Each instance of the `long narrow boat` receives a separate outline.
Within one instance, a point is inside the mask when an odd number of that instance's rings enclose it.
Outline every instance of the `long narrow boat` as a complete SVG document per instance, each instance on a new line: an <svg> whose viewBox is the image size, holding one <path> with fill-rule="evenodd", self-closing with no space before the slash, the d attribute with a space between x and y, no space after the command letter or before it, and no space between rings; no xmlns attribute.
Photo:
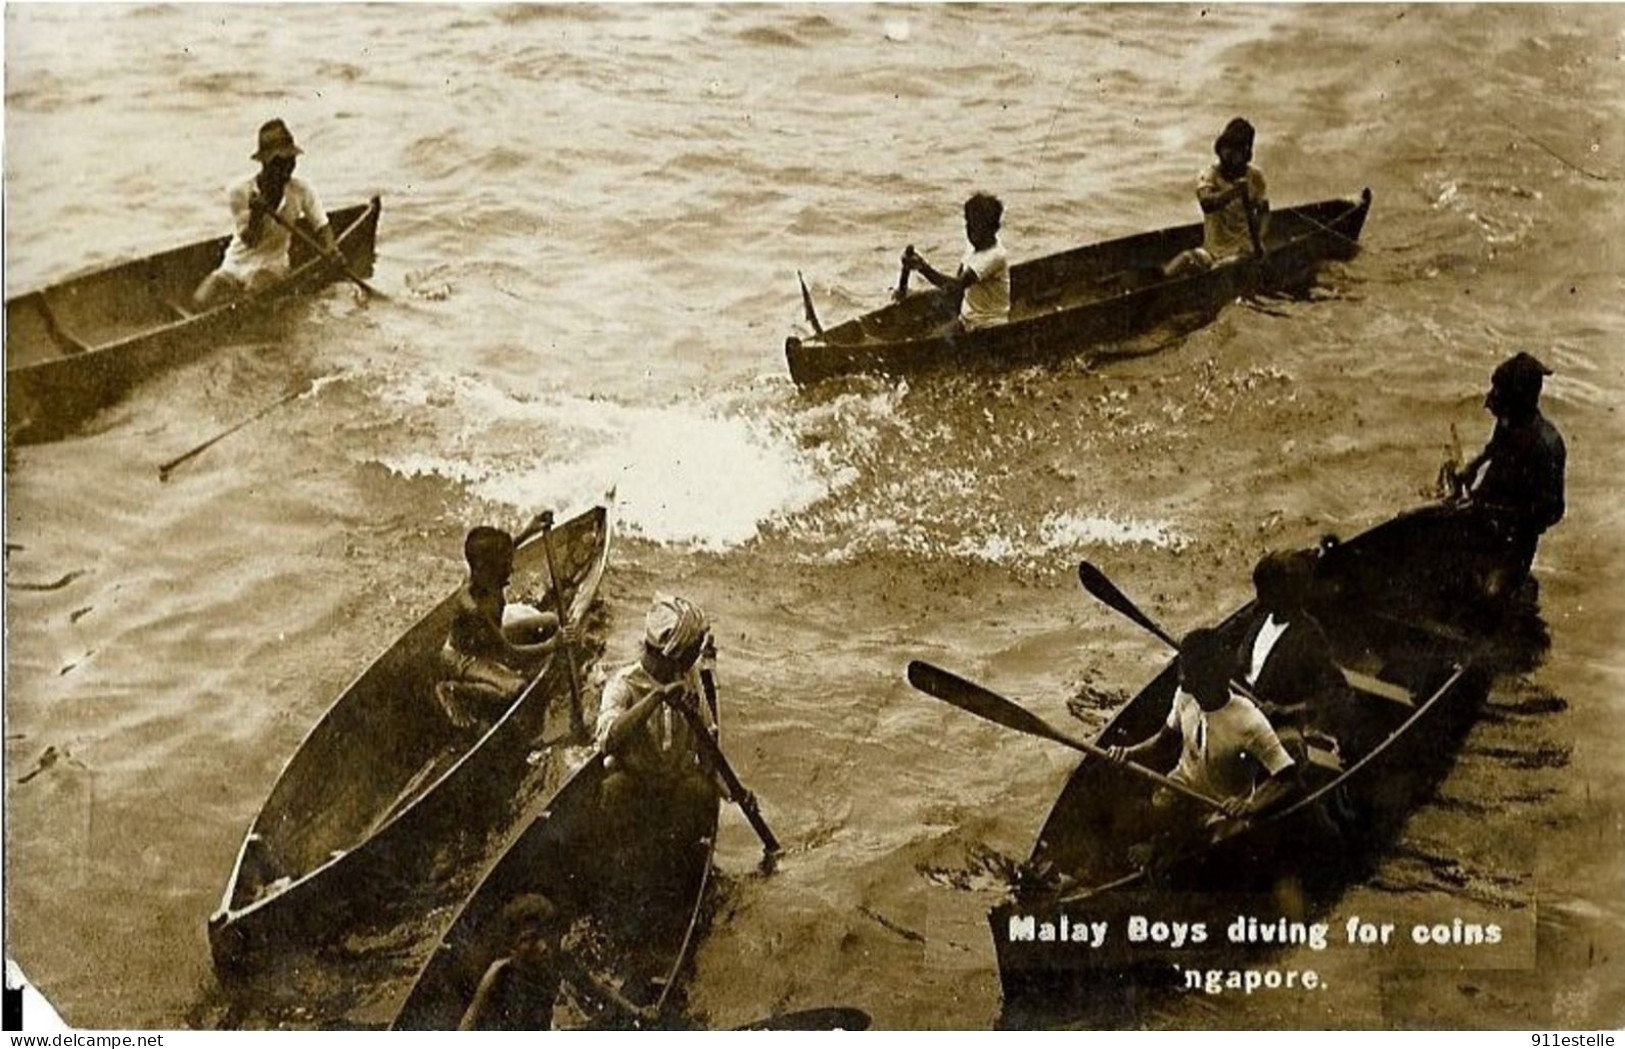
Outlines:
<svg viewBox="0 0 1625 1049"><path fill-rule="evenodd" d="M1372 201L1369 188L1356 199L1333 199L1272 212L1266 227L1265 256L1171 279L1162 277L1159 268L1182 251L1202 245L1202 224L1183 225L1094 244L1024 262L1011 268L1011 314L1009 322L966 333L957 329L958 298L934 291L917 294L809 337L790 336L784 345L792 379L802 386L851 374L905 375L937 369L995 368L1062 358L1135 336L1177 315L1214 313L1240 295L1308 287L1324 260L1352 258Z"/></svg>
<svg viewBox="0 0 1625 1049"><path fill-rule="evenodd" d="M285 948L317 948L326 945L437 874L474 861L515 823L536 768L526 760L547 747L550 710L569 704L569 662L554 654L510 704L467 727L454 726L433 693L443 674L438 657L454 612L455 593L420 619L346 688L289 759L239 850L219 908L208 921L209 942L222 976L243 976ZM611 535L610 512L599 506L562 524L549 536L568 623L580 625L594 599L606 567ZM553 608L546 551L539 535L518 548L510 592Z"/></svg>
<svg viewBox="0 0 1625 1049"><path fill-rule="evenodd" d="M1323 906L1380 856L1410 812L1443 778L1492 678L1488 648L1473 636L1484 624L1472 581L1504 562L1503 547L1470 515L1434 506L1401 515L1344 543L1327 546L1317 569L1311 608L1325 628L1350 685L1336 760L1322 751L1308 769L1304 793L1274 813L1196 843L1153 880L1128 859L1128 849L1144 835L1145 780L1086 756L1067 782L1040 831L1029 861L1036 883L993 909L989 917L1003 989L1005 1027L1025 1027L1130 1004L1136 994L1210 965L1233 969L1237 955L1219 931L1231 915L1253 915L1262 924L1293 916L1289 896ZM1098 733L1098 746L1126 745L1148 737L1166 717L1178 679L1172 661ZM1215 930L1206 946L1163 951L1126 942L1126 920L1135 914L1167 922L1205 922ZM1063 916L1069 931L1080 922L1109 922L1110 941L1094 950L1057 935ZM1228 644L1238 644L1254 613L1249 603L1219 626Z"/></svg>
<svg viewBox="0 0 1625 1049"><path fill-rule="evenodd" d="M693 794L680 798L668 793L652 793L635 804L641 840L616 844L605 835L599 790L606 773L603 755L596 752L572 773L566 772L567 753L556 754L563 781L535 807L528 827L490 867L417 976L392 1028L398 1030L456 1030L486 967L510 947L514 931L500 920L505 905L525 894L541 894L584 924L590 935L578 937L572 948L592 955L579 960L618 985L621 993L636 1005L662 1012L675 1003L671 997L694 949L711 872L720 801ZM720 711L712 705L712 721L720 728ZM594 1019L603 1026L616 1023L609 1016Z"/></svg>
<svg viewBox="0 0 1625 1049"><path fill-rule="evenodd" d="M12 438L30 442L60 438L156 371L202 354L221 336L279 300L344 279L339 272L298 239L291 247L289 278L275 286L204 312L192 306L192 292L219 265L231 238L219 237L88 272L6 300L6 426ZM338 246L354 272L364 277L372 274L381 202L376 196L366 204L343 208L329 215Z"/></svg>

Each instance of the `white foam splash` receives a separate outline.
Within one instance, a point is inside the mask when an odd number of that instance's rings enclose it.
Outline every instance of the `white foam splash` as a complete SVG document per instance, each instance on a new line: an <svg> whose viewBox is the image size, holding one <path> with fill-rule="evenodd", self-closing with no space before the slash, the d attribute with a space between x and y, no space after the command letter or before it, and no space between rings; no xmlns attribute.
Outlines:
<svg viewBox="0 0 1625 1049"><path fill-rule="evenodd" d="M751 541L765 522L801 511L826 496L832 488L817 460L765 422L700 404L633 406L570 395L526 402L467 378L454 378L450 395L420 385L398 387L391 396L399 403L416 407L454 406L465 429L452 444L469 450L462 457L411 449L382 457L385 467L405 475L437 474L463 484L479 499L528 511L542 506L587 505L612 486L617 490L616 513L623 527L652 541L719 550ZM478 431L468 429L468 419L480 419Z"/></svg>
<svg viewBox="0 0 1625 1049"><path fill-rule="evenodd" d="M1047 550L1060 551L1095 545L1119 546L1137 544L1146 544L1170 550L1181 550L1190 543L1189 538L1165 523L1133 519L1121 520L1099 515L1068 513L1052 513L1040 524L1040 536Z"/></svg>

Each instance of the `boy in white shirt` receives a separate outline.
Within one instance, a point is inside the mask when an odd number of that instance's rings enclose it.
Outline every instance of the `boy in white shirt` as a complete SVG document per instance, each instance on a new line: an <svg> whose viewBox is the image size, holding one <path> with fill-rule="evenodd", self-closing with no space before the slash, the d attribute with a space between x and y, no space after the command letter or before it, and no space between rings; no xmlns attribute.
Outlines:
<svg viewBox="0 0 1625 1049"><path fill-rule="evenodd" d="M900 260L906 270L919 272L936 287L948 293L962 295L958 322L968 331L1008 321L1010 310L1010 282L1008 258L1004 247L998 238L1003 206L997 197L984 193L976 193L964 205L966 235L971 247L962 260L954 277L949 277L934 268L909 245Z"/></svg>

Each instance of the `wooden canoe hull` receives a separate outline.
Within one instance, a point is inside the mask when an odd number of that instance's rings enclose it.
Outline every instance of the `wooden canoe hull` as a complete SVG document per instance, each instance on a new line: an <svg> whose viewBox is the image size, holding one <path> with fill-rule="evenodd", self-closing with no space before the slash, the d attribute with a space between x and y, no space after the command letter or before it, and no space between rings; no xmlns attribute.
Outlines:
<svg viewBox="0 0 1625 1049"><path fill-rule="evenodd" d="M250 973L282 951L320 947L387 913L445 872L470 863L514 824L539 772L527 759L545 743L544 733L570 701L567 661L556 656L545 663L522 693L481 728L456 729L436 704L432 689L443 677L438 655L451 621L455 595L449 596L416 623L341 694L290 759L241 845L219 908L207 924L216 969L227 978ZM611 536L610 514L602 506L563 523L550 534L569 621L580 626L594 599L606 566ZM547 567L539 537L519 549L510 594L539 595L547 591Z"/></svg>
<svg viewBox="0 0 1625 1049"><path fill-rule="evenodd" d="M25 444L57 439L72 432L96 412L116 402L142 379L201 355L225 335L283 299L344 279L297 239L292 246L290 278L275 287L204 312L191 312L191 295L199 283L220 264L230 238L221 237L99 269L14 298L6 303L6 410L8 434ZM329 216L340 249L359 276L371 276L381 202L376 196L369 203L337 210Z"/></svg>
<svg viewBox="0 0 1625 1049"><path fill-rule="evenodd" d="M635 849L615 848L603 834L604 812L599 793L606 771L602 754L595 754L531 811L529 825L487 871L418 974L391 1028L397 1030L455 1030L487 965L499 955L504 934L499 914L510 901L527 892L544 895L568 913L591 916L602 945L599 954L622 984L621 992L639 1005L655 1008L663 989L674 985L691 959L709 885L720 806L717 796L673 796L652 791L638 803L640 839Z"/></svg>
<svg viewBox="0 0 1625 1049"><path fill-rule="evenodd" d="M850 374L910 375L939 369L984 370L1066 358L1095 347L1124 341L1180 314L1211 314L1243 294L1308 287L1322 262L1353 257L1371 204L1369 188L1357 200L1332 199L1272 213L1265 256L1170 280L1149 273L1181 252L1202 244L1202 225L1186 225L1090 245L1016 265L1011 270L1012 320L967 334L953 330L958 301L937 292L922 293L807 338L790 337L785 344L791 379L803 386Z"/></svg>
<svg viewBox="0 0 1625 1049"><path fill-rule="evenodd" d="M1347 761L1341 774L1326 774L1308 796L1244 831L1190 852L1154 885L1134 873L1123 852L1141 833L1139 812L1149 792L1142 781L1086 757L1070 777L1039 834L1030 862L1049 865L1077 879L1073 892L1127 878L1126 884L1064 903L1049 899L1007 900L988 915L1005 1000L1003 1026L1033 1027L1087 1010L1132 1007L1133 996L1173 980L1176 966L1218 965L1228 944L1166 952L1124 944L1125 921L1134 914L1169 920L1206 920L1212 928L1241 913L1269 921L1286 915L1278 887L1289 883L1311 906L1328 901L1379 857L1409 814L1449 771L1459 742L1474 719L1493 676L1464 632L1481 626L1475 615L1460 615L1462 594L1454 583L1505 562L1504 548L1480 542L1477 520L1437 507L1404 514L1326 552L1318 570L1314 608L1341 661L1410 692L1416 703L1409 707L1355 694L1357 719L1341 738ZM1095 740L1101 746L1129 744L1150 735L1166 716L1178 678L1171 662L1111 720ZM1103 949L1026 938L1025 919L1057 925L1064 914L1070 927L1081 921L1109 922L1113 938ZM1254 610L1248 604L1219 626L1228 644L1238 644ZM1235 966L1233 947L1223 968Z"/></svg>

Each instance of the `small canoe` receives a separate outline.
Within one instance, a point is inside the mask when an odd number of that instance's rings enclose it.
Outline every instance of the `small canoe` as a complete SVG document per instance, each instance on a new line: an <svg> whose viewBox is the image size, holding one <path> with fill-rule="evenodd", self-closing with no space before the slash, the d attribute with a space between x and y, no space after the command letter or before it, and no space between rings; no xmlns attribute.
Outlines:
<svg viewBox="0 0 1625 1049"><path fill-rule="evenodd" d="M453 725L433 693L444 675L438 658L455 609L453 593L417 622L343 691L288 761L238 851L219 909L208 920L209 941L217 969L226 978L251 972L283 949L322 947L442 872L475 862L521 813L532 753L546 748L550 714L570 704L567 660L554 655L511 703L464 728ZM562 523L550 535L567 621L578 626L592 605L606 566L611 536L610 512L601 506ZM539 536L519 547L509 594L552 608L545 551Z"/></svg>
<svg viewBox="0 0 1625 1049"><path fill-rule="evenodd" d="M1312 752L1303 795L1235 832L1217 831L1183 851L1154 882L1127 859L1128 848L1143 836L1143 812L1150 790L1143 779L1087 756L1072 773L1041 829L1028 864L1041 884L1016 893L989 913L1004 997L1003 1026L1028 1027L1133 1003L1135 993L1178 979L1176 969L1235 968L1238 956L1221 931L1240 913L1267 923L1288 915L1292 895L1323 907L1383 853L1409 814L1442 780L1492 678L1484 646L1471 638L1482 618L1467 599L1467 579L1504 561L1504 551L1472 516L1442 508L1421 508L1323 551L1311 603L1350 685L1341 709L1337 753ZM1178 678L1172 661L1098 733L1098 746L1127 745L1149 736L1167 716ZM1205 921L1212 932L1207 946L1164 950L1126 943L1126 921L1135 914L1170 922ZM1074 942L1044 942L1043 926L1058 929L1064 915L1069 930L1079 921L1109 922L1110 940L1098 950ZM1219 626L1228 644L1238 645L1254 613L1249 603Z"/></svg>
<svg viewBox="0 0 1625 1049"><path fill-rule="evenodd" d="M957 330L958 299L932 289L806 337L789 336L784 345L792 379L803 386L840 376L866 373L899 376L946 368L977 369L1057 360L1128 339L1178 315L1213 313L1241 295L1308 287L1322 262L1353 257L1372 201L1369 188L1356 199L1333 199L1272 212L1268 222L1264 260L1248 260L1172 279L1162 278L1159 268L1184 250L1202 245L1202 224L1179 226L1094 244L1024 262L1011 268L1011 320L968 333Z"/></svg>
<svg viewBox="0 0 1625 1049"><path fill-rule="evenodd" d="M61 438L155 372L199 355L247 318L267 311L274 302L345 278L296 238L291 249L292 270L286 282L207 311L198 311L191 302L196 287L219 266L231 238L221 236L135 260L103 267L6 300L6 414L8 435L25 443ZM368 203L336 210L329 218L339 248L357 275L371 276L381 201L375 196Z"/></svg>
<svg viewBox="0 0 1625 1049"><path fill-rule="evenodd" d="M488 870L421 969L392 1026L397 1030L456 1030L483 973L510 946L512 933L500 920L505 905L524 894L540 894L587 926L590 936L576 938L575 950L591 950L591 958L576 958L638 1006L669 1013L676 1000L671 997L695 949L711 872L720 804L717 795L651 793L628 807L637 809L639 828L648 839L615 845L605 833L599 790L606 773L603 755L595 752L534 809L530 824ZM593 1018L595 1026L619 1026L616 1016ZM711 707L712 722L720 727L719 710Z"/></svg>

